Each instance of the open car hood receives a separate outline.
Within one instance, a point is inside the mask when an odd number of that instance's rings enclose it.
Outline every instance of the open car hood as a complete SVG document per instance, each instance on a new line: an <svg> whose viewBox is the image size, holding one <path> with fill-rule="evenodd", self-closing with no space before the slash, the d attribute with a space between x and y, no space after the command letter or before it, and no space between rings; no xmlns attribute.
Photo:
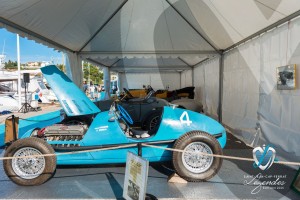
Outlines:
<svg viewBox="0 0 300 200"><path fill-rule="evenodd" d="M92 114L100 112L100 110L83 92L83 91L78 88L67 76L54 65L49 65L51 66L47 66L40 68L49 85L52 89L59 101L65 112L69 116L75 116Z"/></svg>

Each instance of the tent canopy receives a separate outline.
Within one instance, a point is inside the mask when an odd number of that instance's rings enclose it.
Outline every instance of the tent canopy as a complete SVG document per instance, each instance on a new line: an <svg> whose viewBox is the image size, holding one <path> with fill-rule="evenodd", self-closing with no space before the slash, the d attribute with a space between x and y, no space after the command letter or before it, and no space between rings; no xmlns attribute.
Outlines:
<svg viewBox="0 0 300 200"><path fill-rule="evenodd" d="M96 64L109 67L115 71L129 71L140 67L147 70L154 67L165 70L183 70L188 69L202 61L216 56L223 50L247 38L257 32L293 14L298 15L300 4L300 0L249 0L245 1L235 0L220 1L216 0L98 0L14 0L0 0L0 26L53 48L63 51L75 53L82 59L88 60Z"/></svg>

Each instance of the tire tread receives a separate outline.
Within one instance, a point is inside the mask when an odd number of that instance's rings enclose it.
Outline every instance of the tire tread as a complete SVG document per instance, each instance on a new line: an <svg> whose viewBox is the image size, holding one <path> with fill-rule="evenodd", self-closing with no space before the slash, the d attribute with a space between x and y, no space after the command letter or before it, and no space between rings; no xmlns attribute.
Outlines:
<svg viewBox="0 0 300 200"><path fill-rule="evenodd" d="M18 177L14 172L12 168L12 160L3 160L3 164L4 170L8 177L15 183L19 185L28 186L38 185L42 184L50 179L54 175L56 167L56 156L46 156L48 157L45 157L46 164L43 174L33 179L28 179L28 180ZM43 140L39 138L33 137L28 137L30 138L26 138L18 140L14 142L7 148L5 152L4 157L12 157L17 150L21 148L28 147L32 147L38 149L41 153L46 154L54 154L55 152L53 148L46 142Z"/></svg>
<svg viewBox="0 0 300 200"><path fill-rule="evenodd" d="M222 155L222 149L218 142L216 138L209 134L205 132L201 131L190 131L183 135L178 139L176 141L173 147L173 148L177 149L178 146L184 142L188 140L193 137L199 136L200 135L209 138L213 141L213 143L217 144L216 147L219 155ZM181 154L183 153L175 152L173 154L172 160L173 166L177 174L189 182L202 182L208 180L217 174L222 164L222 159L220 158L213 158L216 159L220 159L220 163L215 170L216 171L209 176L208 176L204 179L197 179L192 177L184 176L184 175L180 173L181 169L179 169L178 165L174 164L174 163L178 162L177 157L178 153L181 157Z"/></svg>

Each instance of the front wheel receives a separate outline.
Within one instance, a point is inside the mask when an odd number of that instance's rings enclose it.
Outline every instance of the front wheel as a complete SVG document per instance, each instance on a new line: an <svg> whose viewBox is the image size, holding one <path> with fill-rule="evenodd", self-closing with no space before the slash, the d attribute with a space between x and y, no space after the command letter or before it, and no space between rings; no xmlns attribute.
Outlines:
<svg viewBox="0 0 300 200"><path fill-rule="evenodd" d="M3 162L4 170L8 177L15 183L19 185L29 186L38 185L42 184L51 178L54 174L56 167L56 159L55 155L51 156L40 156L46 154L53 154L55 153L52 147L42 139L32 137L30 138L21 139L11 144L7 149L3 157L21 157L5 160ZM31 156L28 158L23 158L26 156ZM33 157L36 155L37 157Z"/></svg>
<svg viewBox="0 0 300 200"><path fill-rule="evenodd" d="M183 153L181 152L173 152L173 165L175 170L177 174L183 178L188 181L195 182L204 181L208 180L217 174L222 164L222 160L221 158L204 155L201 155L201 152L208 154L215 154L222 155L222 149L219 144L217 140L211 135L207 133L199 131L192 131L185 134L178 139L174 145L174 148L177 149L187 151Z"/></svg>

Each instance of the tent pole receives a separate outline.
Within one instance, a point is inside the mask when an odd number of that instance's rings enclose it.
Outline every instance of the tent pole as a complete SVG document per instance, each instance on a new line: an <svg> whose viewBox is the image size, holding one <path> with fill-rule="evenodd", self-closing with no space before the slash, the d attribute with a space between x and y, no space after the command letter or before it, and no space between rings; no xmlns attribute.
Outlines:
<svg viewBox="0 0 300 200"><path fill-rule="evenodd" d="M20 47L19 38L19 34L17 34L17 57L18 73L18 106L20 110L21 108L21 78L20 63ZM25 95L26 97L26 94Z"/></svg>
<svg viewBox="0 0 300 200"><path fill-rule="evenodd" d="M106 100L110 99L110 69L107 67L103 67L103 80L104 78L103 83L104 81L105 95L104 100Z"/></svg>
<svg viewBox="0 0 300 200"><path fill-rule="evenodd" d="M184 60L180 57L178 57L178 59L189 67L191 68L193 67Z"/></svg>
<svg viewBox="0 0 300 200"><path fill-rule="evenodd" d="M120 61L121 59L120 58L112 64L109 66L111 67Z"/></svg>
<svg viewBox="0 0 300 200"><path fill-rule="evenodd" d="M221 124L222 122L222 111L223 107L222 109L223 95L223 82L224 66L224 53L222 53L219 60L219 95L218 116L218 120Z"/></svg>
<svg viewBox="0 0 300 200"><path fill-rule="evenodd" d="M192 80L192 85L194 88L194 67L192 67L192 78L191 76Z"/></svg>

